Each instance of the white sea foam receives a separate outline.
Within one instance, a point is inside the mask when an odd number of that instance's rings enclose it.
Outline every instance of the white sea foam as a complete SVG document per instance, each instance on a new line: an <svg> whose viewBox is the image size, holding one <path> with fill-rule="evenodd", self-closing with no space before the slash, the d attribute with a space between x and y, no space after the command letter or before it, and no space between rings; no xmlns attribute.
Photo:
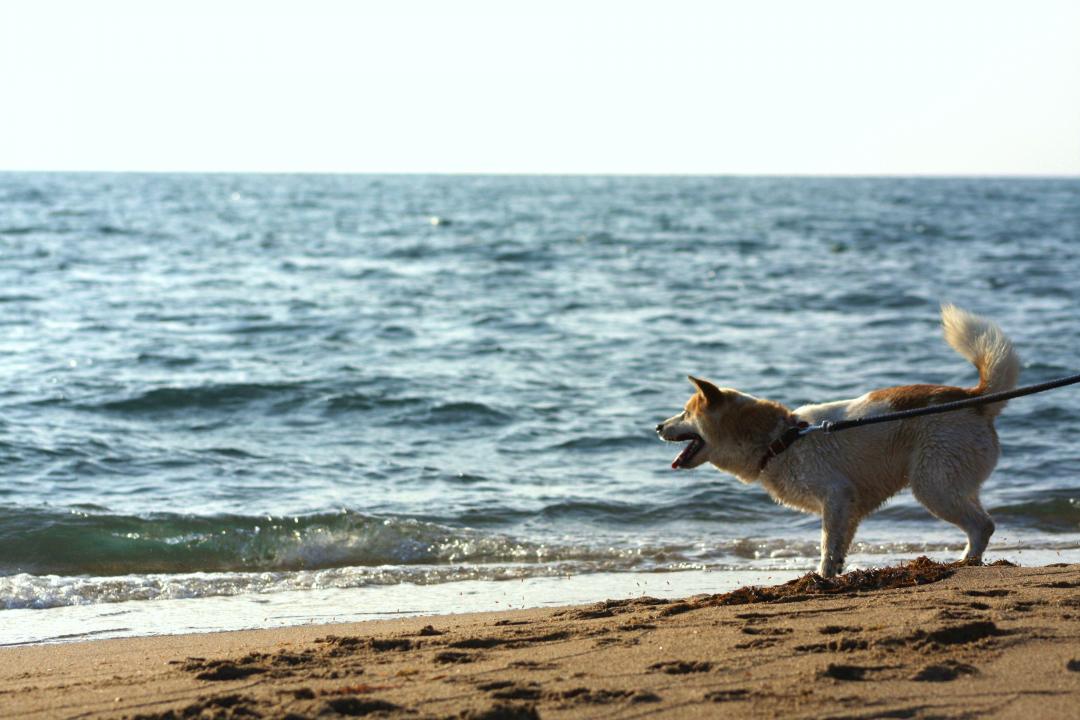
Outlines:
<svg viewBox="0 0 1080 720"><path fill-rule="evenodd" d="M0 603L4 609L40 609L98 604L272 594L333 589L347 590L404 584L423 586L469 581L492 582L548 577L570 577L602 573L662 574L689 571L730 572L807 571L816 567L817 544L811 541L741 540L694 549L693 555L684 548L645 548L578 551L579 559L539 561L530 553L529 561L504 563L455 563L419 565L352 566L298 571L153 574L133 574L113 576L64 576L21 573L0 577ZM959 546L931 542L923 543L855 543L851 566L877 566L924 554L949 559L959 554ZM1014 543L993 545L988 556L1015 558L1023 563L1039 557L1052 561L1080 561L1080 538L1063 542Z"/></svg>

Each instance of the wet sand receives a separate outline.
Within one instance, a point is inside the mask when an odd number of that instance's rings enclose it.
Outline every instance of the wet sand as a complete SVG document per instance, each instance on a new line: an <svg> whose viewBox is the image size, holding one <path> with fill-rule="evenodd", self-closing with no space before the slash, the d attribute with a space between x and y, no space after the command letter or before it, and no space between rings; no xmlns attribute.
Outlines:
<svg viewBox="0 0 1080 720"><path fill-rule="evenodd" d="M1080 717L1080 565L949 567L918 560L903 568L853 573L831 582L810 575L786 585L674 601L640 598L575 607L195 635L110 640L0 649L0 717L199 718L303 718L349 716L405 718L629 718L638 717L841 718Z"/></svg>

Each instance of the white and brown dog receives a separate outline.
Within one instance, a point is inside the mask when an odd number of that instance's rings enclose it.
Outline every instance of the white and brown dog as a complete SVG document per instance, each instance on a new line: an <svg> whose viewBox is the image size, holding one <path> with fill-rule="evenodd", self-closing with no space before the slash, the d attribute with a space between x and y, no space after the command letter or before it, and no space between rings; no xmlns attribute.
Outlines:
<svg viewBox="0 0 1080 720"><path fill-rule="evenodd" d="M839 573L859 522L908 484L914 495L933 515L959 526L968 536L963 561L979 564L995 525L979 501L979 488L995 467L1000 450L993 422L1005 404L1001 402L958 411L856 428L838 434L812 433L797 442L780 440L791 427L862 417L916 408L1015 388L1021 366L1011 343L994 323L947 304L941 310L946 342L978 368L979 384L971 389L934 385L911 385L875 390L854 399L804 406L792 411L783 405L690 377L697 390L680 413L658 425L656 431L665 442L688 442L671 467L691 469L709 462L747 484L758 480L777 502L802 511L822 515L820 575L828 577Z"/></svg>

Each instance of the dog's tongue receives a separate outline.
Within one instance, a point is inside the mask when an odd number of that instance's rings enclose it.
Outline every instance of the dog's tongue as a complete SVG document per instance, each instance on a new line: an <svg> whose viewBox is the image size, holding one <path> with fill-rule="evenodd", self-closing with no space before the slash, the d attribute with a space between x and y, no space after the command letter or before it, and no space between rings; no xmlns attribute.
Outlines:
<svg viewBox="0 0 1080 720"><path fill-rule="evenodd" d="M673 461L671 465L672 469L678 469L687 461L694 450L697 442L690 441Z"/></svg>

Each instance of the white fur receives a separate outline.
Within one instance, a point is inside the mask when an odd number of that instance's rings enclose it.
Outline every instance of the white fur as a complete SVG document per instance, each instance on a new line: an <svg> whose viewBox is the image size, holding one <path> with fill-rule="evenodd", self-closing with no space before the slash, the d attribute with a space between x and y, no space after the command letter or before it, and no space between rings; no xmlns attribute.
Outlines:
<svg viewBox="0 0 1080 720"><path fill-rule="evenodd" d="M949 345L979 369L980 389L985 393L995 393L1010 390L1017 385L1020 367L1019 360L1011 343L996 324L950 304L944 304L941 311L944 336ZM1005 403L996 403L985 407L995 416L1003 409Z"/></svg>

